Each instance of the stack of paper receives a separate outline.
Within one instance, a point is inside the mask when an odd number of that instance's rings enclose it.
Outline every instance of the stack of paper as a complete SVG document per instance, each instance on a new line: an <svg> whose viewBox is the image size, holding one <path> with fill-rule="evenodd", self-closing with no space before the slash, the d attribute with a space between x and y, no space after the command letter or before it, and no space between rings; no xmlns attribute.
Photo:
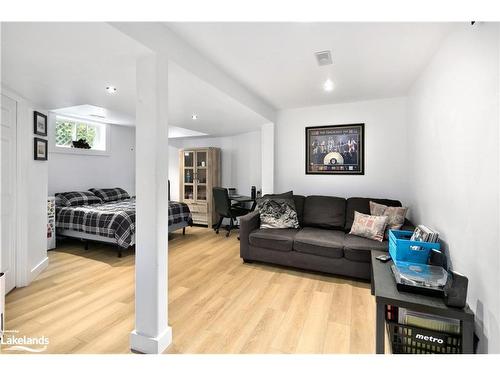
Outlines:
<svg viewBox="0 0 500 375"><path fill-rule="evenodd" d="M447 333L454 334L460 334L460 322L459 320L443 317L430 314L423 313L400 308L399 311L399 323L430 330Z"/></svg>

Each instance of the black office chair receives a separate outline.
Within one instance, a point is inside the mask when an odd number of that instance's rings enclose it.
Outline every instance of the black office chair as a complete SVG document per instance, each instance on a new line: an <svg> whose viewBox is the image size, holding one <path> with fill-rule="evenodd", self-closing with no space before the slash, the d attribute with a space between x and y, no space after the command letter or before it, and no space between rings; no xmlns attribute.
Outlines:
<svg viewBox="0 0 500 375"><path fill-rule="evenodd" d="M231 230L239 227L235 223L237 217L245 215L251 211L246 208L239 206L235 205L231 205L231 201L228 193L228 189L219 187L213 187L213 196L215 204L215 210L219 217L219 221L214 229L218 235L221 224L224 218L230 218L230 225L226 226L227 231L226 236L227 238L230 234Z"/></svg>

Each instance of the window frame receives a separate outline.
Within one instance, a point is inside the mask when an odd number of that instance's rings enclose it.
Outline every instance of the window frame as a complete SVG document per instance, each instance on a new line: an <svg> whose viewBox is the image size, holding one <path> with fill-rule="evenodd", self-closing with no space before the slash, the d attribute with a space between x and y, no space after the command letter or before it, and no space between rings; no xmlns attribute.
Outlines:
<svg viewBox="0 0 500 375"><path fill-rule="evenodd" d="M49 113L49 152L55 153L96 156L110 156L111 152L110 145L111 145L110 138L110 124L102 122L94 121L74 116L60 115L56 113ZM96 125L104 128L105 140L105 150L87 149L81 149L69 147L56 146L56 122L58 118L73 121L84 123L88 125Z"/></svg>

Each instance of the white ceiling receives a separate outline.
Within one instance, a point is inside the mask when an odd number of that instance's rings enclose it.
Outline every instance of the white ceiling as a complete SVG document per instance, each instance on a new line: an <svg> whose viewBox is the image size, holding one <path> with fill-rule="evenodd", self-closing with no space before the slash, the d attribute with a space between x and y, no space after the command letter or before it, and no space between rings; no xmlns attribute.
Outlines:
<svg viewBox="0 0 500 375"><path fill-rule="evenodd" d="M234 77L277 108L289 108L405 95L414 80L437 48L439 43L453 25L449 23L165 23L169 28ZM313 53L325 50L332 50L333 66L318 67ZM322 90L322 84L328 77L335 82L335 90L329 94Z"/></svg>
<svg viewBox="0 0 500 375"><path fill-rule="evenodd" d="M126 119L125 123L132 123L135 116L135 62L138 57L148 53L148 50L104 23L2 23L2 82L23 96L45 109L52 109L84 105L93 105L122 113ZM111 85L117 87L119 92L115 95L109 95L104 88Z"/></svg>
<svg viewBox="0 0 500 375"><path fill-rule="evenodd" d="M169 121L176 126L194 130L212 135L231 135L253 130L268 121L259 115L222 92L191 74L174 63L170 63L169 68ZM193 113L197 115L198 119L192 120Z"/></svg>
<svg viewBox="0 0 500 375"><path fill-rule="evenodd" d="M165 23L168 27L235 78L277 108L286 108L405 95L414 80L436 49L440 41L453 25L447 23ZM89 105L104 108L112 122L133 126L135 115L135 62L138 57L147 54L149 50L106 23L2 23L2 83L45 109L51 109ZM174 126L215 136L235 134L255 129L267 121L232 98L171 62L169 69L169 123ZM333 66L318 67L313 52L332 50ZM322 91L322 84L329 77L335 82L335 90L329 94ZM117 95L110 95L104 90L109 84L118 88ZM191 120L192 114L198 114L198 121Z"/></svg>
<svg viewBox="0 0 500 375"><path fill-rule="evenodd" d="M80 105L55 109L52 109L53 112L59 115L73 117L93 121L119 125L134 126L134 117L123 113L92 105L84 104L85 105Z"/></svg>
<svg viewBox="0 0 500 375"><path fill-rule="evenodd" d="M67 117L102 123L129 126L135 126L134 119L117 112L109 110L105 108L91 105L80 105L78 106L67 107L51 110L59 117ZM177 138L194 137L207 136L208 134L184 128L173 126L168 126L168 138Z"/></svg>
<svg viewBox="0 0 500 375"><path fill-rule="evenodd" d="M67 115L73 114L84 118L97 109L106 112L106 122L133 126L135 117L135 62L138 57L148 54L149 50L105 23L2 23L2 83L44 109L60 109ZM215 135L234 134L255 129L265 121L262 117L215 88L172 63L169 68L169 123L178 128L187 128L181 134L200 135L191 131ZM105 86L116 86L118 90L114 95L107 94ZM198 121L191 120L192 113L198 114Z"/></svg>
<svg viewBox="0 0 500 375"><path fill-rule="evenodd" d="M184 128L172 126L168 126L168 137L171 138L179 138L194 137L207 136L208 134L195 131Z"/></svg>

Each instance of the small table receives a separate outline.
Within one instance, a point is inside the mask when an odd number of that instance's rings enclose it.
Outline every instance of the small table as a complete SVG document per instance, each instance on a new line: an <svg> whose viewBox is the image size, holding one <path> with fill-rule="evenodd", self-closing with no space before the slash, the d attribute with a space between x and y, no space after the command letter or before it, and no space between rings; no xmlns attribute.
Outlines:
<svg viewBox="0 0 500 375"><path fill-rule="evenodd" d="M474 314L468 306L462 309L450 307L446 306L442 298L426 296L425 295L403 292L398 292L392 271L390 267L393 263L392 260L384 263L376 259L377 256L388 253L379 251L371 251L372 277L371 289L376 301L376 354L384 354L385 326L385 310L387 305L404 308L412 310L460 320L462 339L462 353L467 354L473 354Z"/></svg>
<svg viewBox="0 0 500 375"><path fill-rule="evenodd" d="M255 208L256 204L256 200L251 198L250 196L236 195L234 196L229 196L230 200L233 201L240 203L252 203L251 211L253 211Z"/></svg>

